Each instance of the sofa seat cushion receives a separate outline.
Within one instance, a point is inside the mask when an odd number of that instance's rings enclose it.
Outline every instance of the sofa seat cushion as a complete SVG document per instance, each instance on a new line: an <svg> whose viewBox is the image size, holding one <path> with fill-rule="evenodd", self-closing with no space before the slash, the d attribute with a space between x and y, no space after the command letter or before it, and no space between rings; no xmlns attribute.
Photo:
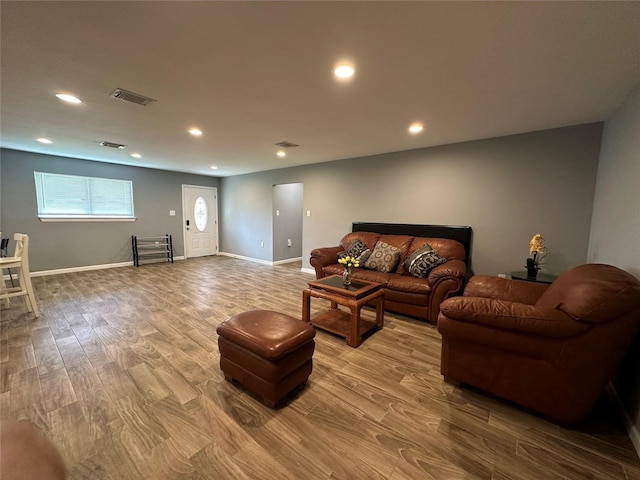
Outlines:
<svg viewBox="0 0 640 480"><path fill-rule="evenodd" d="M388 289L406 292L410 293L428 295L431 291L431 287L427 278L418 278L411 276L394 274L389 276L389 280L386 286Z"/></svg>
<svg viewBox="0 0 640 480"><path fill-rule="evenodd" d="M429 296L422 294L403 292L403 291L388 289L385 289L385 308L395 303L409 306L413 306L423 308L429 308Z"/></svg>
<svg viewBox="0 0 640 480"><path fill-rule="evenodd" d="M394 274L385 273L375 270L371 270L360 268L354 270L352 276L353 279L379 283L386 287L391 278L395 276Z"/></svg>
<svg viewBox="0 0 640 480"><path fill-rule="evenodd" d="M375 270L369 270L362 268L355 268L352 272L352 279L361 280L379 283L386 287L390 277L395 275L379 272ZM323 270L326 275L342 275L344 270L344 266L337 264L324 266Z"/></svg>

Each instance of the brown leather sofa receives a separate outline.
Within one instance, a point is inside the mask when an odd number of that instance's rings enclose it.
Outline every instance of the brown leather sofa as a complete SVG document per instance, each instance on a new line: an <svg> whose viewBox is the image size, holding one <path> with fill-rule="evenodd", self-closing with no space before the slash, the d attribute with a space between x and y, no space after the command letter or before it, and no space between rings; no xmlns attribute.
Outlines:
<svg viewBox="0 0 640 480"><path fill-rule="evenodd" d="M612 380L623 357L640 328L640 281L630 274L613 266L600 264L586 264L574 268L558 277L551 285L487 276L475 276L470 279L462 296L447 300L441 304L438 327L442 337L441 372L447 381L456 384L468 384L528 408L553 421L566 425L577 424L588 414L608 382Z"/></svg>
<svg viewBox="0 0 640 480"><path fill-rule="evenodd" d="M399 248L401 252L399 263L394 272L386 273L361 267L353 270L352 278L381 283L385 292L385 310L399 313L436 323L441 302L446 299L461 292L464 284L466 274L465 249L459 241L443 238L430 238L405 235L395 235L361 231L349 233L342 238L338 246L314 249L311 253L310 263L314 267L317 279L332 275L341 275L344 269L338 262L338 253L344 251L359 238L369 249L373 250L377 242L381 241ZM413 253L427 242L436 252L448 261L432 269L427 278L417 278L409 274L405 267L405 261Z"/></svg>

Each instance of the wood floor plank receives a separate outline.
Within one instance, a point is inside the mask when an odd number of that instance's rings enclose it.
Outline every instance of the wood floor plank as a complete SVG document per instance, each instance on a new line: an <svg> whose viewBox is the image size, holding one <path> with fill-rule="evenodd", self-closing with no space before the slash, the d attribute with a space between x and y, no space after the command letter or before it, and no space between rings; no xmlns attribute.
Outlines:
<svg viewBox="0 0 640 480"><path fill-rule="evenodd" d="M10 378L10 411L17 411L32 404L43 401L43 397L38 374L36 367L28 369L12 374Z"/></svg>
<svg viewBox="0 0 640 480"><path fill-rule="evenodd" d="M567 430L524 410L471 388L458 388L444 382L440 373L440 336L434 325L386 312L384 329L373 334L357 349L347 346L343 338L317 330L312 372L306 387L280 409L270 409L244 388L225 380L219 366L216 327L232 315L251 309L275 310L301 318L303 289L314 276L300 271L301 262L273 267L220 255L151 265L69 273L33 278L42 316L36 320L17 301L0 310L0 422L9 419L34 422L61 450L71 480L277 479L492 480L566 480L599 479L640 480L640 460L611 403L597 408L580 428ZM312 313L328 307L321 301L312 303Z"/></svg>
<svg viewBox="0 0 640 480"><path fill-rule="evenodd" d="M47 412L61 408L77 401L76 395L68 375L68 371L64 368L60 368L55 370L49 370L39 376L40 383L43 394L43 403Z"/></svg>

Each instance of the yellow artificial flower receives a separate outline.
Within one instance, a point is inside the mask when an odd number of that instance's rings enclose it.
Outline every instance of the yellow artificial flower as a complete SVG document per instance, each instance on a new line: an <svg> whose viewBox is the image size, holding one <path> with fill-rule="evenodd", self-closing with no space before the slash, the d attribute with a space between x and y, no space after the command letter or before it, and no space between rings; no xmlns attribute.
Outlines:
<svg viewBox="0 0 640 480"><path fill-rule="evenodd" d="M353 257L349 256L346 256L338 260L338 262L348 268L357 268L359 267L359 263L357 259Z"/></svg>
<svg viewBox="0 0 640 480"><path fill-rule="evenodd" d="M545 248L543 245L544 238L539 234L535 234L532 238L529 244L529 250L530 254L539 253L537 254L542 254L545 252Z"/></svg>

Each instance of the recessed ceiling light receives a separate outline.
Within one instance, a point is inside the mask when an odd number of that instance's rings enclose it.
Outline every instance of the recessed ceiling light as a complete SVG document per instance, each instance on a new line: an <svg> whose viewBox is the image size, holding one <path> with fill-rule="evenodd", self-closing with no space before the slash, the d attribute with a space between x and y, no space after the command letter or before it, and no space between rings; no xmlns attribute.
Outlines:
<svg viewBox="0 0 640 480"><path fill-rule="evenodd" d="M218 167L214 165L213 164L210 168L214 170L218 169Z"/></svg>
<svg viewBox="0 0 640 480"><path fill-rule="evenodd" d="M142 157L141 154L137 153L132 153L130 156L134 158L139 159Z"/></svg>
<svg viewBox="0 0 640 480"><path fill-rule="evenodd" d="M47 144L51 144L54 143L50 140L46 138L42 137L35 139L40 143Z"/></svg>
<svg viewBox="0 0 640 480"><path fill-rule="evenodd" d="M423 131L424 127L423 125L418 123L413 123L409 128L409 132L413 134L415 134L419 133Z"/></svg>
<svg viewBox="0 0 640 480"><path fill-rule="evenodd" d="M285 157L286 156L286 152L285 152L281 150L280 149L277 153L277 156L281 157Z"/></svg>
<svg viewBox="0 0 640 480"><path fill-rule="evenodd" d="M335 76L341 79L346 79L350 78L354 75L355 71L355 70L352 66L348 65L341 65L336 68L335 67L334 74Z"/></svg>
<svg viewBox="0 0 640 480"><path fill-rule="evenodd" d="M194 136L200 136L204 133L202 131L196 128L192 128L188 130L189 133Z"/></svg>
<svg viewBox="0 0 640 480"><path fill-rule="evenodd" d="M66 102L76 104L81 104L82 102L80 99L72 95L60 93L57 93L55 96L59 99Z"/></svg>

